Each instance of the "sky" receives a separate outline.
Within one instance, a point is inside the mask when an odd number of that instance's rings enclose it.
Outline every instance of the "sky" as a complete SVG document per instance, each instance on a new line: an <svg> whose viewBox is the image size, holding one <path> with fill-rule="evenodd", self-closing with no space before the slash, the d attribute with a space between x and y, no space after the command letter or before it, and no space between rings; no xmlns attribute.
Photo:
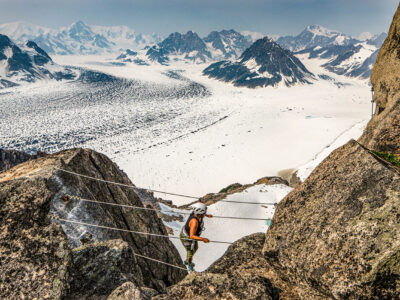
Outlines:
<svg viewBox="0 0 400 300"><path fill-rule="evenodd" d="M175 31L182 32L192 30L204 36L213 30L229 29L254 31L266 34L295 35L301 32L307 25L316 24L356 36L363 32L379 33L383 31L387 32L396 9L399 4L399 0L0 0L0 24L18 21L23 21L53 28L67 26L76 21L81 20L88 24L109 26L114 25L127 25L138 32L147 33L155 32L163 36Z"/></svg>

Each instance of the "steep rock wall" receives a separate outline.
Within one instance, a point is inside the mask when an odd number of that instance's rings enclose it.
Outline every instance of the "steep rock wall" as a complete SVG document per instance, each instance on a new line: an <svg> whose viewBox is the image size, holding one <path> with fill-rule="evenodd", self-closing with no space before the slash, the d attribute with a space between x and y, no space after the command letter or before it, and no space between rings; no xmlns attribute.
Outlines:
<svg viewBox="0 0 400 300"><path fill-rule="evenodd" d="M378 54L377 60L373 68L371 76L371 80L374 90L374 98L376 102L376 111L374 116L359 141L368 148L380 151L385 151L400 154L400 5L395 14L387 37L383 45Z"/></svg>
<svg viewBox="0 0 400 300"><path fill-rule="evenodd" d="M266 259L280 275L282 279L291 283L302 298L359 299L369 299L396 298L400 297L400 243L400 170L373 154L353 140L335 151L318 166L301 186L294 190L279 203L267 235L263 251Z"/></svg>
<svg viewBox="0 0 400 300"><path fill-rule="evenodd" d="M123 239L133 252L174 264L181 264L179 253L167 238L142 235L61 222L50 218L50 215L69 220L120 228L122 229L166 235L166 229L155 212L91 203L75 199L66 202L62 199L65 194L74 195L83 198L113 203L143 206L134 189L109 184L65 173L60 168L102 179L131 185L130 180L106 156L87 149L72 149L22 163L7 171L0 173L0 221L1 231L0 258L2 262L0 266L0 298L11 298L20 296L47 295L51 298L59 299L68 294L71 280L73 265L71 248L80 246L81 235L92 236L92 240L100 242L112 239ZM136 279L145 286L162 291L169 285L176 283L186 275L185 271L140 258L134 257L131 268L138 270ZM42 277L43 281L38 280L39 273Z"/></svg>

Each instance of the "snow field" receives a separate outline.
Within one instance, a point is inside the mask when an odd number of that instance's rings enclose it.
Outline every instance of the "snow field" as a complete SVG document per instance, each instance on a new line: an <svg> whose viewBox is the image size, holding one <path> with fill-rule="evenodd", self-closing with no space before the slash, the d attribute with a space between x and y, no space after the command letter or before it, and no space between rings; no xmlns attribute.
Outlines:
<svg viewBox="0 0 400 300"><path fill-rule="evenodd" d="M352 85L340 89L331 83L319 80L312 86L305 85L288 88L269 88L252 90L245 88L240 88L203 77L196 70L183 73L189 78L206 86L212 91L211 102L206 104L216 108L220 106L231 109L225 114L227 118L205 129L175 141L126 156L121 155L116 160L138 185L197 196L201 196L210 192L215 192L234 182L246 183L253 182L261 177L276 175L279 170L301 166L314 158L316 154L332 142L336 137L356 123L368 119L370 111L369 88L362 82L353 80ZM190 200L169 197L178 205L190 202Z"/></svg>

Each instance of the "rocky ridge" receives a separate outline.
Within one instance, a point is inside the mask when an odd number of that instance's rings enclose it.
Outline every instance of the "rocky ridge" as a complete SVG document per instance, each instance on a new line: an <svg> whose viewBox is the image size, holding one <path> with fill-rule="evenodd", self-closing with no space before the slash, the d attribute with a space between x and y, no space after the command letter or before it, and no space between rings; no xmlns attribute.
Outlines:
<svg viewBox="0 0 400 300"><path fill-rule="evenodd" d="M57 220L56 218L102 225L136 231L167 235L166 229L155 212L120 208L113 206L95 204L76 199L65 200L64 194L74 195L82 198L136 206L142 206L140 199L133 189L110 185L62 172L59 168L107 180L131 185L130 180L105 156L87 149L72 149L22 163L7 171L0 173L0 220L2 228L0 235L0 298L15 298L24 296L57 299L65 297L84 299L108 296L111 291L125 281L131 281L137 285L163 291L167 286L177 282L185 276L187 272L131 255L136 253L178 265L182 262L176 249L168 239L79 225ZM98 282L107 282L107 288L98 288ZM82 283L79 279L85 278L85 289L81 290ZM79 248L83 242L90 242L83 248ZM122 268L114 268L118 264ZM109 240L119 240L113 243Z"/></svg>
<svg viewBox="0 0 400 300"><path fill-rule="evenodd" d="M297 295L291 292L290 286L280 280L269 267L261 252L265 239L265 235L261 233L257 233L252 235L242 238L229 247L224 256L209 267L206 272L190 274L178 284L168 288L168 295L159 295L153 298L166 300L173 299L194 299L194 300L207 299L298 299Z"/></svg>
<svg viewBox="0 0 400 300"><path fill-rule="evenodd" d="M46 153L40 152L36 153L38 154L31 155L24 152L19 151L15 150L8 150L0 149L0 172L9 170L10 169L16 165L26 161L29 160L38 158L46 155Z"/></svg>
<svg viewBox="0 0 400 300"><path fill-rule="evenodd" d="M376 108L374 116L368 124L365 132L359 140L365 146L372 149L385 152L400 152L400 99L399 95L400 87L400 73L398 72L400 65L400 12L398 9L395 15L387 37L379 53L371 75L371 82L373 86L374 94L374 99L376 103Z"/></svg>

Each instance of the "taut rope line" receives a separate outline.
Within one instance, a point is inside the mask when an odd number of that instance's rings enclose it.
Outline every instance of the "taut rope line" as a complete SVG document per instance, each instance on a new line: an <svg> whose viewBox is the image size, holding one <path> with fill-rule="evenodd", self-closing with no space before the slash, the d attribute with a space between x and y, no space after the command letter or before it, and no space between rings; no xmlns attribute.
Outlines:
<svg viewBox="0 0 400 300"><path fill-rule="evenodd" d="M70 223L87 226L91 227L95 227L105 229L120 231L143 235L155 236L159 237L176 239L180 239L180 237L164 235L152 233L144 232L139 232L126 229L124 229L113 227L106 226L93 224L82 222L69 220L52 216L51 216L53 219L58 220L64 222ZM231 244L233 244L231 242L217 241L210 241L210 243Z"/></svg>
<svg viewBox="0 0 400 300"><path fill-rule="evenodd" d="M83 198L76 196L66 194L66 196L71 197L69 198L87 202L102 204L114 206L129 208L142 210L146 210L159 212L163 213L163 211L158 209L142 207L129 205L113 203L88 199ZM261 221L265 221L269 219L258 218L240 217L220 216L214 216L213 214L213 218L231 219L252 220ZM171 210L169 211L164 211L167 213L181 214L185 215L189 215L192 213L186 212L176 212Z"/></svg>

